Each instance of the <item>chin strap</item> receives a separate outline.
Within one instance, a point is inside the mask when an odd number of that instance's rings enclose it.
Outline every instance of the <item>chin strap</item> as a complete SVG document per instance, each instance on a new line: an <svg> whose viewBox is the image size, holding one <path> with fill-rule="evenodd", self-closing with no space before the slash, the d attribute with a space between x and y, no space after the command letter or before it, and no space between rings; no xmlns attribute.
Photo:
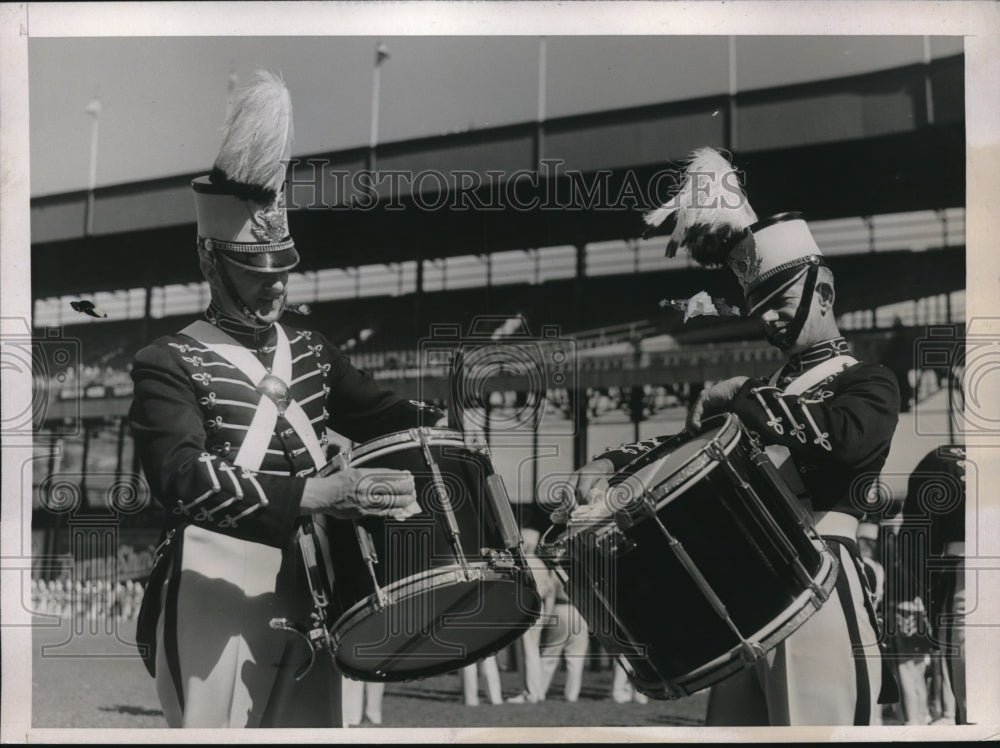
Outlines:
<svg viewBox="0 0 1000 748"><path fill-rule="evenodd" d="M255 327L265 327L268 325L262 325L256 314L248 307L237 292L233 283L225 267L225 261L213 252L212 255L213 261L221 279L224 288L237 307L238 310L245 320Z"/></svg>
<svg viewBox="0 0 1000 748"><path fill-rule="evenodd" d="M213 253L213 259L216 268L222 281L223 286L230 297L235 303L241 315L250 322L256 324L258 321L255 314L250 310L236 290L227 271L224 266L224 261Z"/></svg>
<svg viewBox="0 0 1000 748"><path fill-rule="evenodd" d="M809 315L818 275L819 263L812 263L807 271L801 298L794 317L785 330L783 336L786 346L794 345L800 334Z"/></svg>

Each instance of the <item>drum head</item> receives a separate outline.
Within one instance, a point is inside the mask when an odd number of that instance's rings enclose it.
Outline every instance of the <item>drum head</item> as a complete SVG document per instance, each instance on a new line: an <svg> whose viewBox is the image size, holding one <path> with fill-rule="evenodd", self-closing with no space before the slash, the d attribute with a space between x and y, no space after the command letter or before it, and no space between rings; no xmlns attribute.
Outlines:
<svg viewBox="0 0 1000 748"><path fill-rule="evenodd" d="M489 569L484 566L472 568L474 579L464 579L459 566L455 566L408 578L386 589L387 605L370 598L346 613L331 629L338 667L347 675L361 680L391 682L427 677L456 670L492 654L521 636L538 618L542 603L533 587L525 585L514 570Z"/></svg>
<svg viewBox="0 0 1000 748"><path fill-rule="evenodd" d="M698 435L679 434L633 461L610 479L606 500L609 510L627 512L635 509L634 501L649 493L657 503L668 497L674 490L700 471L710 469L717 463L717 459L709 454L707 447L714 442L725 452L729 452L740 437L739 420L729 414L706 419L706 426Z"/></svg>

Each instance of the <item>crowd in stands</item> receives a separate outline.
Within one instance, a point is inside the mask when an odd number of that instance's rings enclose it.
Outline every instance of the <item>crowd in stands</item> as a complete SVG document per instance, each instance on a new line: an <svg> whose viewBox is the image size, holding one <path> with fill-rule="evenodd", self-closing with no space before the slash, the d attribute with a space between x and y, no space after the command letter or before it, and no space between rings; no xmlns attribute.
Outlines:
<svg viewBox="0 0 1000 748"><path fill-rule="evenodd" d="M117 581L95 579L71 580L68 576L45 580L33 576L30 589L31 611L37 614L92 621L121 620L130 620L137 616L145 586L142 581L129 579Z"/></svg>

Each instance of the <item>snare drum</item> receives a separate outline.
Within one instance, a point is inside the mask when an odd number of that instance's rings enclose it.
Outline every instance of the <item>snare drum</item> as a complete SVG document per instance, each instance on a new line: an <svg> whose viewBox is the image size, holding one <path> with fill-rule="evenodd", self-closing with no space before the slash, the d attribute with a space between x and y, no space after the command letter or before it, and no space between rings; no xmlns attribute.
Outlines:
<svg viewBox="0 0 1000 748"><path fill-rule="evenodd" d="M816 533L809 518L764 453L755 447L735 415L710 418L700 436L679 435L645 454L610 479L605 501L610 510L549 528L539 545L538 554L560 576L569 596L600 643L622 663L636 688L656 699L682 698L705 688L756 661L805 622L826 600L834 586L838 565L834 555Z"/></svg>
<svg viewBox="0 0 1000 748"><path fill-rule="evenodd" d="M347 676L361 680L391 682L425 677L461 668L499 650L523 634L540 615L541 602L520 546L520 533L503 485L486 450L467 446L459 431L423 428L394 433L359 446L349 455L351 467L408 470L413 474L421 513L401 521L372 517L354 521L325 520L333 578L329 583L329 636L336 663Z"/></svg>

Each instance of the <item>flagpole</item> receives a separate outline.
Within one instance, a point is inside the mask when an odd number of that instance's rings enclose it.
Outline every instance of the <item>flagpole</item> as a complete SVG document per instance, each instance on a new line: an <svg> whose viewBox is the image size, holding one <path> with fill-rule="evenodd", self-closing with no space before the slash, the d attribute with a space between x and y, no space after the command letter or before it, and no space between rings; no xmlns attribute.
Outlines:
<svg viewBox="0 0 1000 748"><path fill-rule="evenodd" d="M544 126L546 111L547 44L544 35L539 41L538 76L538 93L535 148L535 158L536 168L540 169L544 151Z"/></svg>
<svg viewBox="0 0 1000 748"><path fill-rule="evenodd" d="M95 97L88 104L85 110L86 114L92 117L91 124L91 136L90 157L87 198L86 202L84 236L90 236L93 232L93 221L95 202L95 196L97 165L97 153L101 104L100 100Z"/></svg>
<svg viewBox="0 0 1000 748"><path fill-rule="evenodd" d="M728 86L729 90L728 99L728 148L732 153L738 149L737 134L737 113L736 98L738 91L738 79L737 56L736 37L731 35L727 38L728 50Z"/></svg>
<svg viewBox="0 0 1000 748"><path fill-rule="evenodd" d="M390 56L386 45L382 42L377 42L375 52L375 61L373 75L371 114L371 126L369 142L368 167L369 171L374 173L376 167L375 154L378 138L381 70L382 64Z"/></svg>
<svg viewBox="0 0 1000 748"><path fill-rule="evenodd" d="M932 56L930 42L930 37L925 35L922 39L923 55L923 65L926 111L926 120L928 125L934 125L934 106L933 89L930 71L930 67L932 60Z"/></svg>
<svg viewBox="0 0 1000 748"><path fill-rule="evenodd" d="M230 72L227 79L227 95L225 121L228 122L231 115L232 107L234 99L234 93L239 80L239 76L235 70L231 68Z"/></svg>

